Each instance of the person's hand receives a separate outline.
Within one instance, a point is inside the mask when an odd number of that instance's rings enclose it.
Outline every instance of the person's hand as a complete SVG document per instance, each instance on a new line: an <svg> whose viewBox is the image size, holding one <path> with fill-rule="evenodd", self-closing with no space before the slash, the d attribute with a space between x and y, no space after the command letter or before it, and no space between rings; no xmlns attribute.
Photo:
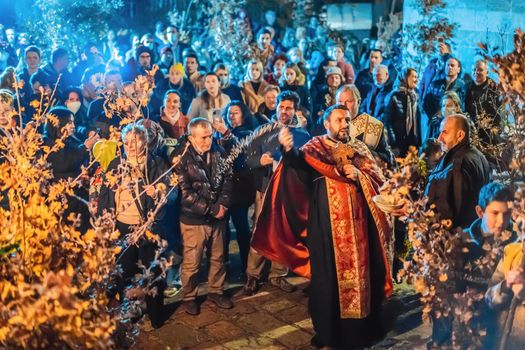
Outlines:
<svg viewBox="0 0 525 350"><path fill-rule="evenodd" d="M91 150L96 142L100 140L100 136L94 131L90 131L89 134L88 139L86 139L84 143L85 147L89 150Z"/></svg>
<svg viewBox="0 0 525 350"><path fill-rule="evenodd" d="M155 198L155 187L152 185L148 185L146 186L145 187L145 191L147 195L153 198L154 196Z"/></svg>
<svg viewBox="0 0 525 350"><path fill-rule="evenodd" d="M272 165L274 160L270 153L265 153L261 156L260 160L260 164L263 166Z"/></svg>
<svg viewBox="0 0 525 350"><path fill-rule="evenodd" d="M224 135L228 129L223 119L221 117L220 121L219 119L214 119L212 125L214 129L222 135Z"/></svg>
<svg viewBox="0 0 525 350"><path fill-rule="evenodd" d="M285 127L280 130L278 137L278 139L280 143L283 147L285 152L289 152L293 147L294 145L293 136L289 129Z"/></svg>
<svg viewBox="0 0 525 350"><path fill-rule="evenodd" d="M354 181L358 180L357 179L358 173L358 169L352 164L347 164L343 166L343 173L345 177Z"/></svg>
<svg viewBox="0 0 525 350"><path fill-rule="evenodd" d="M517 269L509 271L506 278L506 284L508 288L511 288L514 294L517 295L521 293L523 289L523 286L525 282L524 273L523 275L523 270L521 267Z"/></svg>
<svg viewBox="0 0 525 350"><path fill-rule="evenodd" d="M226 214L227 209L222 204L220 205L219 206L219 210L215 216L215 218L220 219L222 219Z"/></svg>
<svg viewBox="0 0 525 350"><path fill-rule="evenodd" d="M450 53L450 51L448 47L445 43L441 42L438 46L441 57L442 56L448 53Z"/></svg>

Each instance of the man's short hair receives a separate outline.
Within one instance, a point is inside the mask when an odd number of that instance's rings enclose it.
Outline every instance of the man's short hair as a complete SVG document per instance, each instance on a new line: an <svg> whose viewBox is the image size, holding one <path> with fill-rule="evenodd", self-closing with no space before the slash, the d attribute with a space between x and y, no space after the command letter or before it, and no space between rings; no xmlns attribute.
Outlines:
<svg viewBox="0 0 525 350"><path fill-rule="evenodd" d="M261 28L257 33L257 37L258 39L261 35L268 34L269 34L271 38L272 36L272 34L270 30L265 27Z"/></svg>
<svg viewBox="0 0 525 350"><path fill-rule="evenodd" d="M469 140L470 136L471 128L469 119L464 115L462 114L453 114L446 117L445 120L448 119L453 119L455 120L457 124L459 129L464 131L465 133L465 139Z"/></svg>
<svg viewBox="0 0 525 350"><path fill-rule="evenodd" d="M370 50L370 54L373 52L379 52L381 55L382 57L383 51L381 49L373 48Z"/></svg>
<svg viewBox="0 0 525 350"><path fill-rule="evenodd" d="M300 103L301 103L299 95L295 92L290 90L288 90L281 92L277 97L277 104L278 106L281 102L282 101L292 101L294 105L294 109L296 110L300 107Z"/></svg>
<svg viewBox="0 0 525 350"><path fill-rule="evenodd" d="M454 56L450 56L447 60L447 62L452 59L457 61L455 62L459 63L458 64L460 71L460 75L462 71L462 64L458 57Z"/></svg>
<svg viewBox="0 0 525 350"><path fill-rule="evenodd" d="M379 65L374 66L373 72L374 74L380 69L384 69L387 73L388 74L389 74L389 70L387 66L383 64L379 64Z"/></svg>
<svg viewBox="0 0 525 350"><path fill-rule="evenodd" d="M490 182L481 188L478 200L478 205L482 208L483 212L489 204L494 201L504 202L508 202L513 201L514 195L510 187L498 182Z"/></svg>
<svg viewBox="0 0 525 350"><path fill-rule="evenodd" d="M197 55L195 51L191 50L185 49L183 53L183 60L185 60L187 58L195 58L195 59L198 65L199 64L199 60Z"/></svg>
<svg viewBox="0 0 525 350"><path fill-rule="evenodd" d="M272 91L276 91L279 95L280 91L280 90L279 86L271 84L268 84L263 90L263 94L261 95L265 96L268 92Z"/></svg>
<svg viewBox="0 0 525 350"><path fill-rule="evenodd" d="M212 125L210 121L209 120L204 118L199 117L193 119L188 123L188 127L187 131L189 135L192 135L192 130L199 126L203 128L207 128L212 129Z"/></svg>
<svg viewBox="0 0 525 350"><path fill-rule="evenodd" d="M354 97L354 99L356 99L359 105L361 102L361 96L359 91L355 84L346 84L344 85L343 85L337 90L336 95L336 100L338 99L340 94L344 92L352 92Z"/></svg>
<svg viewBox="0 0 525 350"><path fill-rule="evenodd" d="M57 62L60 59L64 57L68 56L68 52L66 49L62 48L56 48L52 53L52 62L53 64Z"/></svg>
<svg viewBox="0 0 525 350"><path fill-rule="evenodd" d="M323 115L323 121L327 121L331 114L336 110L342 110L346 112L349 112L349 110L345 105L341 104L335 104L326 109L326 110Z"/></svg>
<svg viewBox="0 0 525 350"><path fill-rule="evenodd" d="M30 45L24 51L26 56L28 54L26 53L32 52L36 53L40 58L41 56L41 49L34 45Z"/></svg>

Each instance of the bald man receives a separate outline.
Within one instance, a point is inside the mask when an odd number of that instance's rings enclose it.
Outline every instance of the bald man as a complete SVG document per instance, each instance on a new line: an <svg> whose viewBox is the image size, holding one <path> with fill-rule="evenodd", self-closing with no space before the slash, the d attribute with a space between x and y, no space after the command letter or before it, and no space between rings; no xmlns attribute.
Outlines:
<svg viewBox="0 0 525 350"><path fill-rule="evenodd" d="M441 131L438 139L441 145L444 154L438 165L430 175L425 193L428 197L430 204L436 204L436 209L442 219L451 219L454 227L466 227L476 219L475 205L477 205L480 188L489 182L489 165L484 155L469 142L470 132L470 121L462 114L452 114L444 119L441 125ZM452 320L447 318L436 318L432 316L432 346L439 348L450 346L452 341Z"/></svg>
<svg viewBox="0 0 525 350"><path fill-rule="evenodd" d="M430 174L426 192L429 199L429 204L435 204L437 211L443 219L451 219L454 226L464 227L473 221L476 217L475 207L477 203L479 192L482 186L489 182L490 167L485 156L469 142L470 132L470 122L464 115L454 114L445 118L441 125L441 131L438 139L444 152L442 159L434 171Z"/></svg>
<svg viewBox="0 0 525 350"><path fill-rule="evenodd" d="M478 128L480 124L479 119L484 115L489 117L492 126L500 127L501 121L498 111L502 103L497 85L492 79L488 77L488 69L487 62L483 60L477 60L472 68L472 73L473 81L469 83L465 86L465 111L470 117ZM490 131L491 128L482 128L478 131L483 143L492 144L502 142L498 134ZM494 160L489 159L489 162L494 162Z"/></svg>

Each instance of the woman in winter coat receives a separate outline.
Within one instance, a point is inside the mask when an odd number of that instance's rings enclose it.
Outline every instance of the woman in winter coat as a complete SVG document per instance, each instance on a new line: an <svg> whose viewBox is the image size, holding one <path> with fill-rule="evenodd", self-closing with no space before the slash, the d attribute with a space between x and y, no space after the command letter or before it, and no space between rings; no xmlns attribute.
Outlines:
<svg viewBox="0 0 525 350"><path fill-rule="evenodd" d="M385 126L387 127L389 143L395 155L403 157L405 156L410 146L419 147L421 143L420 136L420 117L417 90L418 78L417 71L412 68L407 68L401 76L398 88L392 92L385 114Z"/></svg>
<svg viewBox="0 0 525 350"><path fill-rule="evenodd" d="M185 134L189 120L183 113L181 110L181 97L178 91L174 90L168 90L165 95L162 108L161 109L161 115L159 123L167 137L175 139L178 139Z"/></svg>
<svg viewBox="0 0 525 350"><path fill-rule="evenodd" d="M89 153L94 144L101 138L92 130L84 143L74 136L75 125L73 113L69 110L63 107L54 107L48 113L57 118L58 123L55 125L49 121L44 125L44 145L51 148L60 140L64 143L64 147L50 154L47 159L51 165L55 181L72 179L76 179L82 172L82 166L87 164L89 160ZM70 213L81 213L81 224L79 231L83 233L86 232L89 225L89 214L88 207L79 198L86 200L88 199L88 190L82 186L75 187L75 196L67 196L68 206L64 214L64 218L67 218Z"/></svg>
<svg viewBox="0 0 525 350"><path fill-rule="evenodd" d="M220 117L222 112L230 101L229 97L221 91L220 82L219 78L216 73L210 72L205 75L205 82L204 80L205 89L201 91L197 97L192 101L187 115L189 119L199 117L207 119L212 122L214 118Z"/></svg>
<svg viewBox="0 0 525 350"><path fill-rule="evenodd" d="M245 77L244 81L239 83L239 85L245 103L248 107L250 113L255 114L259 106L264 100L264 92L268 83L263 78L263 74L264 70L263 65L259 60L252 60L247 63L245 71Z"/></svg>
<svg viewBox="0 0 525 350"><path fill-rule="evenodd" d="M236 231L238 245L239 245L242 269L246 270L249 248L250 250L251 232L248 217L248 210L255 200L255 187L253 179L253 175L246 166L244 155L241 154L234 162L233 167L233 184L232 201L229 213ZM250 119L253 118L248 112L244 105L241 101L232 101L224 111L223 116L225 123L214 123L214 127L222 136L223 145L228 152L240 140L250 135L252 130L248 124ZM228 229L225 242L227 248L230 240L230 233Z"/></svg>

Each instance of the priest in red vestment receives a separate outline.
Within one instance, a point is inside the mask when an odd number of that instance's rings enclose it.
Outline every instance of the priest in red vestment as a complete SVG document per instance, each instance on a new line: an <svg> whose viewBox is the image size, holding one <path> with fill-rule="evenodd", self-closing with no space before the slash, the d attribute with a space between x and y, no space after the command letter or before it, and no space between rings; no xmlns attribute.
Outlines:
<svg viewBox="0 0 525 350"><path fill-rule="evenodd" d="M381 304L392 293L391 262L390 250L392 235L392 226L385 214L378 209L372 199L385 179L366 145L350 136L350 116L347 108L341 104L328 108L323 117L327 134L313 138L299 150L293 147L293 137L287 128L281 129L279 140L283 148L283 158L275 172L265 196L262 212L256 225L252 245L260 254L287 266L300 275L310 278L309 295L309 309L315 332L312 342L313 346L341 349L356 349L369 346L384 336L381 318Z"/></svg>

